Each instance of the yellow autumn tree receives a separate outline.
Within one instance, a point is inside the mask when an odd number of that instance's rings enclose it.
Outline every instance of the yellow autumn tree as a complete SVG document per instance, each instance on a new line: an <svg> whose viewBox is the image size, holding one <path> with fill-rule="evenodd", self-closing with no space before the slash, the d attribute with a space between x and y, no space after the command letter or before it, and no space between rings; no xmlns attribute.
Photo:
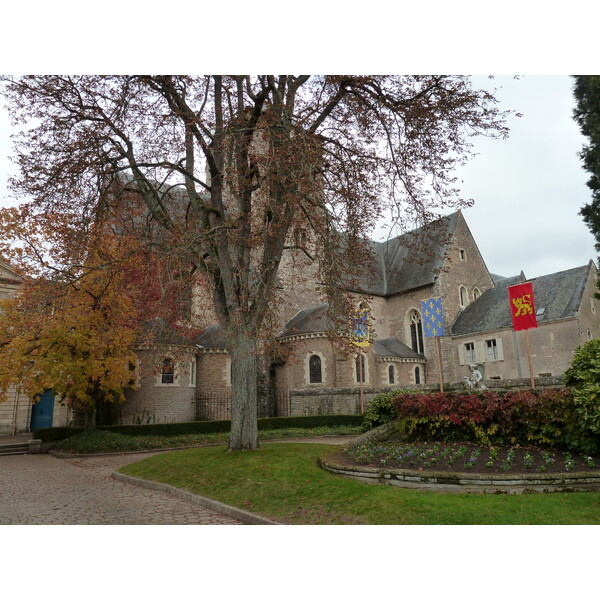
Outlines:
<svg viewBox="0 0 600 600"><path fill-rule="evenodd" d="M28 279L15 297L0 302L0 401L5 398L9 387L13 386L32 399L47 389L52 389L67 402L85 415L84 424L86 432L94 428L96 409L102 403L124 401L124 387L135 385L135 370L136 358L133 350L139 330L135 301L135 287L129 284L119 262L107 264L106 253L111 241L105 240L102 257L95 251L89 253L84 267L76 276Z"/></svg>

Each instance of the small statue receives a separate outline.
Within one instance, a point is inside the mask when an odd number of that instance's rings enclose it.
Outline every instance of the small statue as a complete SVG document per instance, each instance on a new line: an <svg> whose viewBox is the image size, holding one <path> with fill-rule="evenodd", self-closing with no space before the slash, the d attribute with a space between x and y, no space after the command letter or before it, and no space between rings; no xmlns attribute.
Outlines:
<svg viewBox="0 0 600 600"><path fill-rule="evenodd" d="M466 383L468 390L487 389L485 385L481 383L483 379L483 372L484 366L472 363L468 365L470 372L469 376L465 376Z"/></svg>

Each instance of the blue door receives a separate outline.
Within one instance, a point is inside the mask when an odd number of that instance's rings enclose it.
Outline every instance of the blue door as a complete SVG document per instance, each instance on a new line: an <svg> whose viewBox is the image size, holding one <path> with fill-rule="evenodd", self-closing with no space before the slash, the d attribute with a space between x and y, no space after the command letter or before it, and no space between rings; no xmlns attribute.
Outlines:
<svg viewBox="0 0 600 600"><path fill-rule="evenodd" d="M31 429L52 427L55 393L51 390L45 390L44 393L38 396L38 400L33 404L31 418Z"/></svg>

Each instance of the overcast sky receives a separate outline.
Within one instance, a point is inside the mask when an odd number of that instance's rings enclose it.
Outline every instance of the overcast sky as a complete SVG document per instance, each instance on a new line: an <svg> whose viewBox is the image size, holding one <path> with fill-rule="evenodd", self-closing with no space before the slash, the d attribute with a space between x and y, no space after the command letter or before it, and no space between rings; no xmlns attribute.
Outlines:
<svg viewBox="0 0 600 600"><path fill-rule="evenodd" d="M591 259L596 260L593 237L578 214L581 207L590 200L590 191L586 184L588 175L582 168L578 154L585 141L572 117L574 102L571 77L565 76L529 76L517 78L510 76L473 78L478 86L497 89L496 95L501 107L523 114L509 118L510 136L505 140L480 138L475 141L477 156L457 172L462 181L463 197L474 199L474 206L462 211L489 270L493 273L506 276L516 275L522 270L530 278L586 264Z"/></svg>
<svg viewBox="0 0 600 600"><path fill-rule="evenodd" d="M496 78L490 83L500 87L496 96L506 108L513 109L524 116L510 118L510 137L506 140L481 139L477 143L478 156L460 171L466 196L474 199L475 205L463 213L491 272L509 276L524 270L527 277L533 277L586 264L590 259L597 260L593 237L578 212L591 198L586 182L589 176L583 169L578 155L586 141L572 117L575 102L572 93L572 78L564 76L525 76L517 80L511 77Z"/></svg>
<svg viewBox="0 0 600 600"><path fill-rule="evenodd" d="M538 76L528 75L518 78L503 76L490 80L486 77L475 77L476 84L498 89L496 96L503 108L514 110L524 116L509 118L510 135L507 140L477 139L476 144L477 156L459 172L464 196L475 200L474 207L464 210L464 215L491 273L509 276L517 274L522 270L530 278L586 264L591 259L596 260L593 237L578 214L581 207L590 200L590 192L586 185L587 174L582 168L578 154L585 141L572 117L574 103L571 78L566 76ZM6 177L11 167L8 157L10 153L8 116L3 108L0 112L0 201L4 205L10 202L6 188Z"/></svg>

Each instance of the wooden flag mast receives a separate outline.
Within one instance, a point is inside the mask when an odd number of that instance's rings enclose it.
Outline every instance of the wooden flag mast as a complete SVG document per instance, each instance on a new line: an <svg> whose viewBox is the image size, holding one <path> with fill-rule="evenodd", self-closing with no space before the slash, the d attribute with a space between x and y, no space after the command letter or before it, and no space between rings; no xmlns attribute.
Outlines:
<svg viewBox="0 0 600 600"><path fill-rule="evenodd" d="M525 330L526 349L528 358L528 362L530 377L530 383L532 388L535 389L535 381L533 373L532 361L530 345L529 339L528 330Z"/></svg>
<svg viewBox="0 0 600 600"><path fill-rule="evenodd" d="M439 380L440 392L444 392L443 380L442 369L441 348L439 336L435 336L436 344L437 357L438 367L438 374Z"/></svg>
<svg viewBox="0 0 600 600"><path fill-rule="evenodd" d="M371 336L369 320L369 308L362 308L362 303L353 319L354 323L354 331L352 343L359 348L357 356L358 366L359 391L360 405L360 413L364 414L364 382L365 378L364 367L364 355L361 348L368 347L371 343Z"/></svg>
<svg viewBox="0 0 600 600"><path fill-rule="evenodd" d="M360 388L360 411L362 415L364 412L364 379L363 360L363 356L362 352L359 352L358 357L359 366Z"/></svg>

